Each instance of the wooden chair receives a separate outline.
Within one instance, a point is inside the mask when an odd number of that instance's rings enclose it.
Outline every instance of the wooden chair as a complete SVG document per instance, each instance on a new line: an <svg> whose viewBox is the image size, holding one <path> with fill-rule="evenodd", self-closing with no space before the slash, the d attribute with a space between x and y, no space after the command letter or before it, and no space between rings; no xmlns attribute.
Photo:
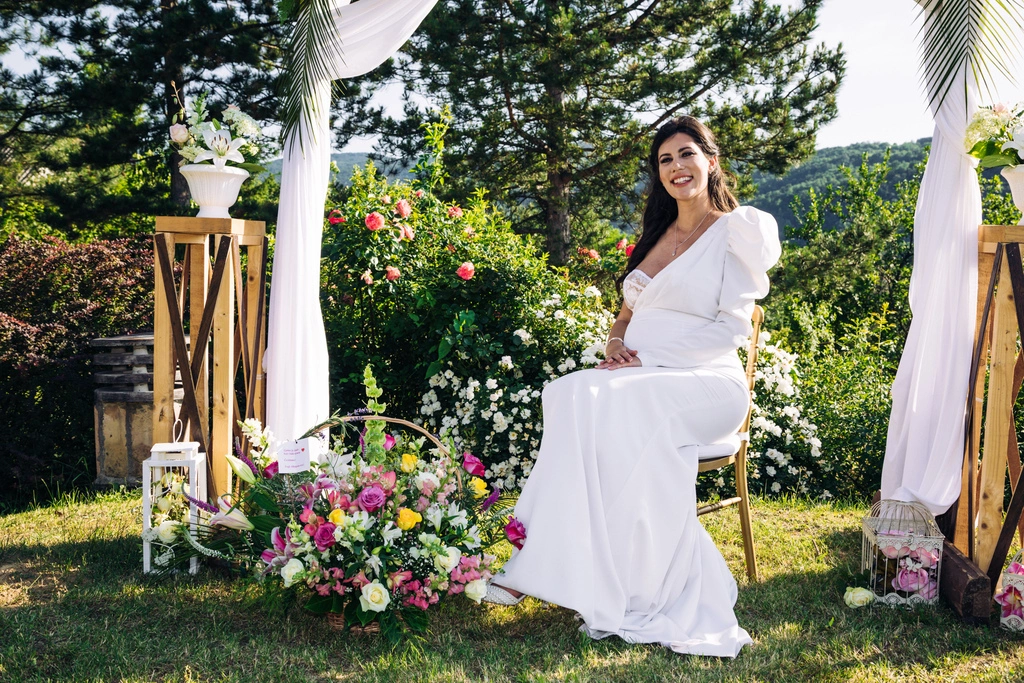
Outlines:
<svg viewBox="0 0 1024 683"><path fill-rule="evenodd" d="M730 466L735 467L736 497L699 507L697 511L698 516L717 511L733 505L738 506L748 580L757 581L757 567L754 549L749 507L749 498L747 478L747 453L749 442L749 429L753 404L752 400L739 432L720 442L698 447L699 473L720 469ZM753 393L755 371L761 325L764 319L764 310L759 306L755 306L752 318L752 332L748 348L746 367L746 376L748 388Z"/></svg>

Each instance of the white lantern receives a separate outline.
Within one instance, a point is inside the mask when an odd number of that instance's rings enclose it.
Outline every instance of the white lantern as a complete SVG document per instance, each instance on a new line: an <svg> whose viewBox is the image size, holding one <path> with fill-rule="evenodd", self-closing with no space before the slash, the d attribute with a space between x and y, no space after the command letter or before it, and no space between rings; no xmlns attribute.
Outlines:
<svg viewBox="0 0 1024 683"><path fill-rule="evenodd" d="M206 458L204 453L198 452L199 444L195 442L157 443L151 447L151 456L142 463L143 486L143 569L145 573L151 572L153 564L160 566L169 562L168 552L173 554L171 532L178 522L184 523L184 519L173 519L187 508L187 521L190 533L195 536L199 519L197 506L183 497L182 492L195 500L207 501L206 478ZM198 558L191 558L190 573L195 574L198 570ZM156 518L164 518L164 523L153 527ZM158 553L154 557L154 545ZM166 528L167 534L162 533Z"/></svg>

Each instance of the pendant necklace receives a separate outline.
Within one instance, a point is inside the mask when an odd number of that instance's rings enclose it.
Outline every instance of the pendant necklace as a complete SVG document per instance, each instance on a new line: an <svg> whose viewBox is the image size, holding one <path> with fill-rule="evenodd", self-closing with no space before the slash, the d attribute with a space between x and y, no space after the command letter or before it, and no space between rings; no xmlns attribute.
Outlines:
<svg viewBox="0 0 1024 683"><path fill-rule="evenodd" d="M692 229L684 240L677 242L672 252L672 256L675 257L679 247L684 244L687 243L700 228L712 210L709 207L709 209L701 220L694 229ZM675 225L678 231L678 221Z"/></svg>

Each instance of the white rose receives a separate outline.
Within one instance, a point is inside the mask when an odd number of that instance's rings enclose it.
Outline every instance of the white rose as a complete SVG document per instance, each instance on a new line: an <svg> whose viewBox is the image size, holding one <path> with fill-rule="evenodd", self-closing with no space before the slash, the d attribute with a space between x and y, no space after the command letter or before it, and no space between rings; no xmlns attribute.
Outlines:
<svg viewBox="0 0 1024 683"><path fill-rule="evenodd" d="M183 144L188 142L190 136L187 127L181 123L170 126L169 132L171 141L177 144Z"/></svg>
<svg viewBox="0 0 1024 683"><path fill-rule="evenodd" d="M437 570L446 574L450 573L459 563L461 556L461 551L453 547L447 547L445 555L439 555L434 558L434 565Z"/></svg>
<svg viewBox="0 0 1024 683"><path fill-rule="evenodd" d="M178 530L179 522L171 520L166 520L159 525L156 530L159 540L165 544L170 544L174 542L178 534Z"/></svg>
<svg viewBox="0 0 1024 683"><path fill-rule="evenodd" d="M161 497L157 499L157 507L161 512L166 513L171 509L172 505L171 501L165 496L161 496Z"/></svg>
<svg viewBox="0 0 1024 683"><path fill-rule="evenodd" d="M381 612L384 611L390 602L390 595L386 587L382 585L379 581L374 581L363 586L361 590L360 603L361 608L365 611Z"/></svg>
<svg viewBox="0 0 1024 683"><path fill-rule="evenodd" d="M486 582L482 579L477 579L466 584L464 591L466 596L470 599L479 604L485 596L487 592L487 587Z"/></svg>
<svg viewBox="0 0 1024 683"><path fill-rule="evenodd" d="M298 579L298 575L304 571L304 566L300 560L296 558L292 558L281 568L281 574L285 587L289 587L295 583Z"/></svg>
<svg viewBox="0 0 1024 683"><path fill-rule="evenodd" d="M844 600L848 607L854 608L864 606L872 603L875 599L874 593L870 590L865 588L859 588L847 587L844 597Z"/></svg>

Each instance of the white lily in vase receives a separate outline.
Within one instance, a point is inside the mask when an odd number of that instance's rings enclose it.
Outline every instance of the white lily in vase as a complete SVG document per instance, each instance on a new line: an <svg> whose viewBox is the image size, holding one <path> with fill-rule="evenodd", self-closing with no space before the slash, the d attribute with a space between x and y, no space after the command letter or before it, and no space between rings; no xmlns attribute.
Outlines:
<svg viewBox="0 0 1024 683"><path fill-rule="evenodd" d="M202 132L205 144L208 149L200 151L195 157L192 163L200 163L207 160L212 160L215 167L222 170L228 161L244 163L245 159L239 150L247 141L243 138L232 139L230 133L226 128L217 130L206 130Z"/></svg>

